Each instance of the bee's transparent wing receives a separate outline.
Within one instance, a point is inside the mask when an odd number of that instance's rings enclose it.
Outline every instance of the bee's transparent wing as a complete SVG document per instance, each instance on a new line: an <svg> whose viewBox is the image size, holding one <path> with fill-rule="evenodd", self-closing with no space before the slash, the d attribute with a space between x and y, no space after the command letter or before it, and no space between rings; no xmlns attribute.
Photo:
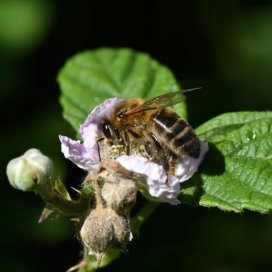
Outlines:
<svg viewBox="0 0 272 272"><path fill-rule="evenodd" d="M186 92L192 91L201 88L194 88L192 89L181 90L174 92L168 93L154 98L150 100L145 102L139 106L130 110L126 112L125 113L126 116L137 113L145 111L157 109L158 108L172 106L181 102L185 99L183 94Z"/></svg>

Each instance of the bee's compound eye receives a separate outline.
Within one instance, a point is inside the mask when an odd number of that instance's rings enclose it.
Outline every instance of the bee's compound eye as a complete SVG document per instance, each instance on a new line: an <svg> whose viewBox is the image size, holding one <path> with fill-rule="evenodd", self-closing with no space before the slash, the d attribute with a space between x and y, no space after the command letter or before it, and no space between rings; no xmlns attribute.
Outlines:
<svg viewBox="0 0 272 272"><path fill-rule="evenodd" d="M121 109L117 115L118 120L119 119L123 119L125 115L126 109Z"/></svg>
<svg viewBox="0 0 272 272"><path fill-rule="evenodd" d="M106 138L112 138L112 137L109 124L105 123L103 125L103 132Z"/></svg>

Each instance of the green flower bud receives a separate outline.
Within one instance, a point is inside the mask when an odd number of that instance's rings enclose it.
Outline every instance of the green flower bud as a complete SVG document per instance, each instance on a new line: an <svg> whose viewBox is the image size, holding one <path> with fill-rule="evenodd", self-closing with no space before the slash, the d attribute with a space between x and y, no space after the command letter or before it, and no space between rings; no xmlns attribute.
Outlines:
<svg viewBox="0 0 272 272"><path fill-rule="evenodd" d="M7 166L7 170L6 170L9 182L15 188L24 191L33 191L37 186L47 183L52 173L53 166L52 162L49 157L44 155L37 149L32 148L23 154L23 155L10 161Z"/></svg>

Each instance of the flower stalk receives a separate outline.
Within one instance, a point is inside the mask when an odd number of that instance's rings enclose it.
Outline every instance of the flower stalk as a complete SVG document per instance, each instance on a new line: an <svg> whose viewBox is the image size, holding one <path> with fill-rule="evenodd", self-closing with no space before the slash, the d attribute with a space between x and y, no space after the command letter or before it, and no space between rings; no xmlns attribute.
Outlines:
<svg viewBox="0 0 272 272"><path fill-rule="evenodd" d="M47 208L56 212L62 215L71 217L72 216L77 216L80 218L84 217L86 213L90 208L90 206L91 190L88 189L82 190L80 196L78 200L69 200L65 198L57 192L55 190L52 185L49 183L44 186L42 186L38 187L35 191L45 202Z"/></svg>

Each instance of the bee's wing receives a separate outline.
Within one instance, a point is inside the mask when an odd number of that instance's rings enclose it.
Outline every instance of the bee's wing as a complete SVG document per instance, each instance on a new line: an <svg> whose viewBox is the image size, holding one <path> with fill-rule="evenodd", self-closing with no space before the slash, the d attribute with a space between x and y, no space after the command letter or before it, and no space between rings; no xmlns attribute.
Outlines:
<svg viewBox="0 0 272 272"><path fill-rule="evenodd" d="M126 116L137 113L145 111L152 110L162 107L165 107L172 106L181 102L184 101L184 97L183 93L198 89L200 88L195 88L193 89L179 90L179 91L168 93L154 98L150 100L145 102L139 106L130 110L126 112L125 113Z"/></svg>

